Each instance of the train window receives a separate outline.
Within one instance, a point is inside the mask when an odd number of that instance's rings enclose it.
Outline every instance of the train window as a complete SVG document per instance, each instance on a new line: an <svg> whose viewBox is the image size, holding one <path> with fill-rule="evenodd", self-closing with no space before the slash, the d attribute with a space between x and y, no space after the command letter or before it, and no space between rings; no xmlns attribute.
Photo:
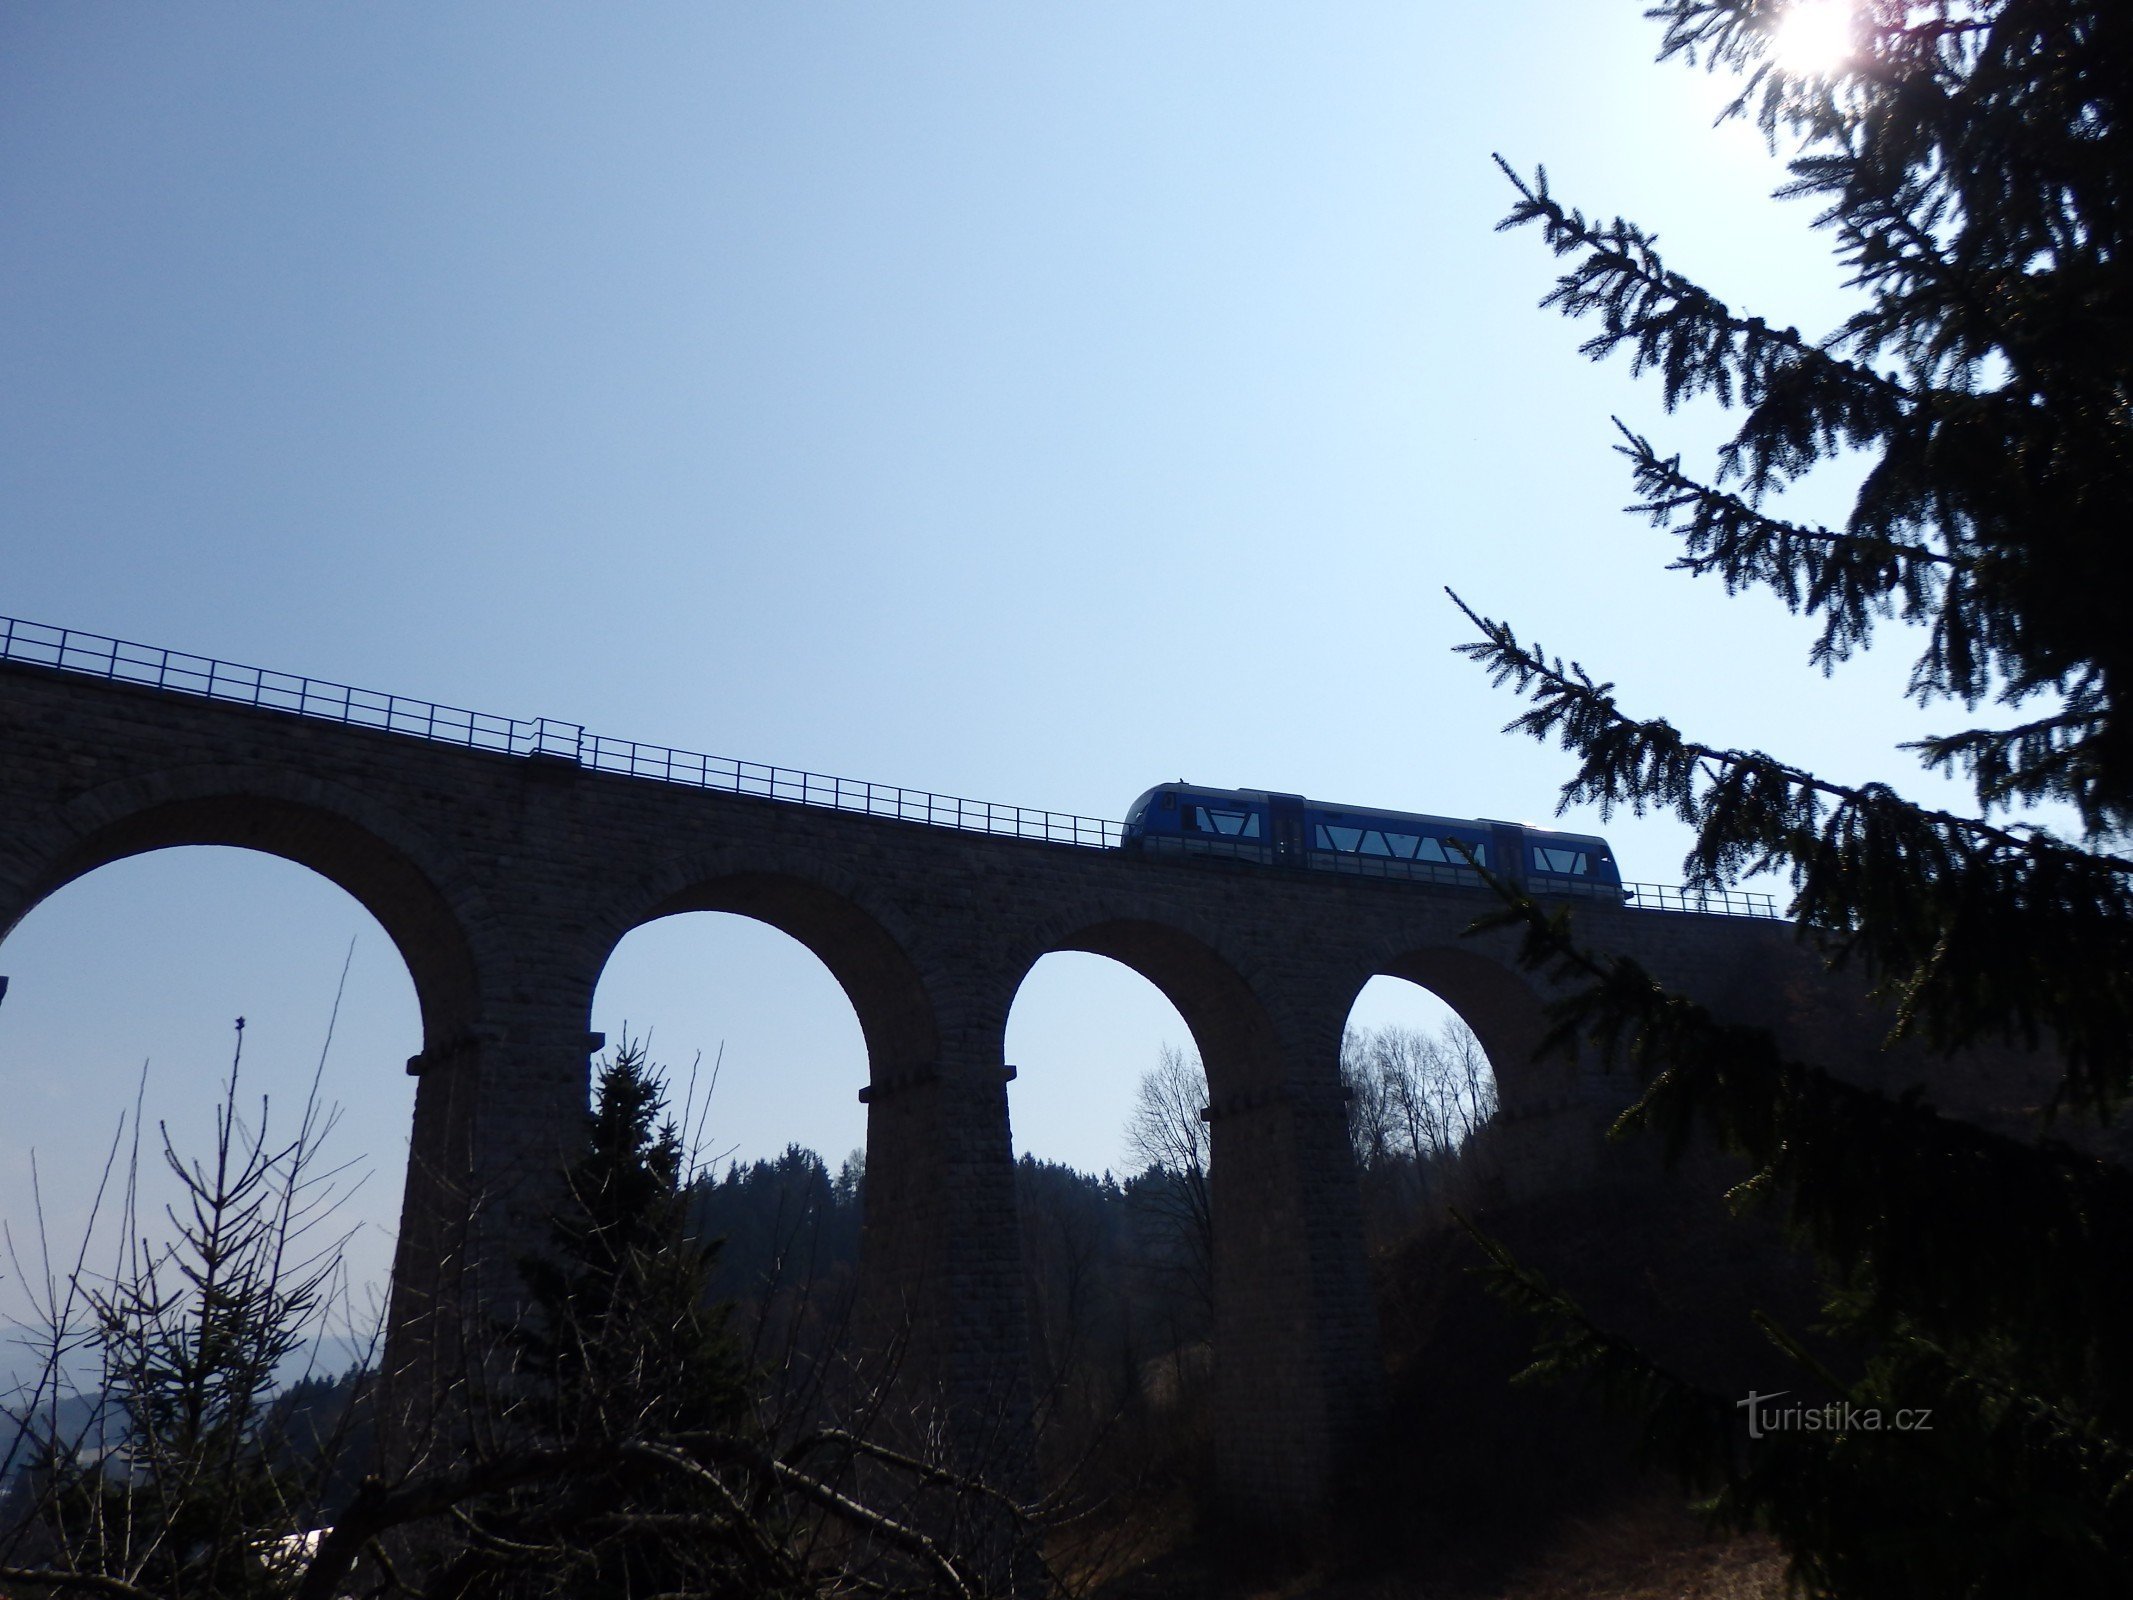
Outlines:
<svg viewBox="0 0 2133 1600"><path fill-rule="evenodd" d="M1383 836L1391 854L1398 859L1409 860L1415 859L1418 846L1422 842L1414 835L1387 832Z"/></svg>
<svg viewBox="0 0 2133 1600"><path fill-rule="evenodd" d="M1355 854L1359 849L1362 833L1360 828L1320 824L1318 830L1320 848Z"/></svg>
<svg viewBox="0 0 2133 1600"><path fill-rule="evenodd" d="M1587 875L1587 858L1585 852L1560 848L1533 846L1533 870L1560 875Z"/></svg>
<svg viewBox="0 0 2133 1600"><path fill-rule="evenodd" d="M1375 856L1389 856L1391 852L1381 831L1374 830L1364 832L1358 853Z"/></svg>
<svg viewBox="0 0 2133 1600"><path fill-rule="evenodd" d="M1183 825L1189 830L1211 833L1228 837L1256 838L1260 836L1260 820L1256 812L1221 810L1196 805L1187 807Z"/></svg>

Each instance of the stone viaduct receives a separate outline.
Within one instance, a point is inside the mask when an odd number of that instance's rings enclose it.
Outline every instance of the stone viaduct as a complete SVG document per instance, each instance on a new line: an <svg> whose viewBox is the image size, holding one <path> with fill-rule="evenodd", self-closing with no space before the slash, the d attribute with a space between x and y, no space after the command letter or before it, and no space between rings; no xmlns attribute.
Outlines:
<svg viewBox="0 0 2133 1600"><path fill-rule="evenodd" d="M545 723L514 723L15 624L0 658L0 935L68 881L119 858L164 847L212 843L269 852L316 870L363 903L395 940L419 995L423 1034L388 1362L415 1361L459 1298L508 1296L504 1267L540 1237L537 1199L587 1106L590 1008L603 965L625 933L654 918L706 908L764 920L812 949L851 997L869 1053L865 1294L908 1318L912 1363L958 1405L1024 1404L1027 1353L1002 1038L1018 985L1047 951L1094 951L1144 974L1174 1003L1194 1034L1210 1080L1219 1452L1232 1504L1277 1519L1313 1507L1370 1423L1382 1379L1336 1060L1351 1003L1374 974L1426 985L1473 1026L1499 1076L1501 1152L1515 1184L1528 1192L1580 1184L1597 1166L1605 1120L1625 1088L1574 1062L1534 1060L1545 994L1511 962L1507 942L1463 935L1491 902L1477 891L1220 861L1155 858L976 829L1073 835L1074 822L855 786L806 792L807 804L705 787L798 784ZM1778 922L1597 905L1580 912L1584 934L1731 1016L1774 1026L1824 1059L1867 1065L1877 1031Z"/></svg>

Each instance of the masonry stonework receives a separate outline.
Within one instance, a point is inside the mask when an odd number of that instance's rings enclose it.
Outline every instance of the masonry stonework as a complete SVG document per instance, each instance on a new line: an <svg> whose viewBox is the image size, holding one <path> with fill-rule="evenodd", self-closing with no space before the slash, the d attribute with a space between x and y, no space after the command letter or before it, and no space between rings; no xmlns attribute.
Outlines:
<svg viewBox="0 0 2133 1600"><path fill-rule="evenodd" d="M1372 1426L1382 1379L1338 1069L1341 1032L1357 992L1377 973L1424 983L1469 1021L1498 1072L1505 1181L1526 1194L1575 1186L1599 1170L1604 1127L1627 1090L1577 1060L1535 1060L1547 988L1516 968L1507 936L1464 936L1491 901L1473 891L1214 861L1182 861L990 836L586 771L569 762L482 752L14 664L0 664L0 935L73 878L142 851L189 844L240 845L297 861L336 882L379 918L407 962L420 1002L424 1038L386 1357L404 1383L451 1368L466 1315L510 1308L517 1259L540 1244L549 1185L587 1107L590 1005L604 962L631 928L684 910L730 911L775 925L819 955L852 1000L870 1055L863 1303L908 1339L907 1364L973 1430L1027 1417L1026 1342L1003 1047L1008 1010L1031 965L1051 950L1094 951L1146 975L1190 1025L1208 1074L1214 1183L1218 1440L1226 1494L1239 1512L1278 1519L1310 1512ZM1769 1025L1802 1050L1879 1077L1878 1023L1850 984L1830 978L1785 925L1592 905L1579 913L1583 935L1732 1017Z"/></svg>

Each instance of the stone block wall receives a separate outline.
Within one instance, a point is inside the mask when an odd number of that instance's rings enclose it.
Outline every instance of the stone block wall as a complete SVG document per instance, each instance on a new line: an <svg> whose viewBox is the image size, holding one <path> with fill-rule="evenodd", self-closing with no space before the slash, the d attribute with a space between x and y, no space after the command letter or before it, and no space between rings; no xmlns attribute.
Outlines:
<svg viewBox="0 0 2133 1600"><path fill-rule="evenodd" d="M1303 1515L1317 1504L1376 1414L1381 1374L1337 1069L1341 1032L1357 993L1380 972L1424 983L1468 1019L1498 1072L1505 1180L1530 1194L1575 1187L1599 1170L1602 1132L1630 1086L1575 1060L1535 1060L1547 988L1517 969L1506 936L1464 936L1491 901L1475 892L1213 860L1177 860L1000 838L615 776L9 664L0 666L0 934L71 879L130 853L185 844L235 844L284 856L330 877L377 915L408 962L425 1028L388 1357L418 1390L455 1359L451 1320L472 1307L509 1310L519 1258L541 1246L556 1166L586 1113L591 996L615 943L642 922L689 909L727 910L778 926L819 955L853 1000L870 1056L865 1305L909 1340L908 1376L982 1432L1027 1414L1026 1346L1003 1056L1007 1012L1029 967L1051 950L1087 950L1124 962L1162 989L1189 1024L1209 1075L1216 1215L1217 1380L1223 1469L1232 1503L1256 1517ZM1780 925L1594 906L1579 919L1585 936L1737 1018L1771 1024L1804 1051L1883 1078L1907 1070L1876 1053L1882 1020ZM1978 1105L2005 1094L1990 1062L1959 1087Z"/></svg>

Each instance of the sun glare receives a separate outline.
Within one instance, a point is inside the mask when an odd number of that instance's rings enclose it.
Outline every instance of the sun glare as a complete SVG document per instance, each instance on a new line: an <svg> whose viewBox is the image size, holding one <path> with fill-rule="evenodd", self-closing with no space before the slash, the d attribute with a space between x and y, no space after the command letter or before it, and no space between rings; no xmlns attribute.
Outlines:
<svg viewBox="0 0 2133 1600"><path fill-rule="evenodd" d="M1842 69L1853 52L1853 9L1848 0L1796 0L1780 17L1772 33L1773 54L1780 69L1793 76L1826 77Z"/></svg>

